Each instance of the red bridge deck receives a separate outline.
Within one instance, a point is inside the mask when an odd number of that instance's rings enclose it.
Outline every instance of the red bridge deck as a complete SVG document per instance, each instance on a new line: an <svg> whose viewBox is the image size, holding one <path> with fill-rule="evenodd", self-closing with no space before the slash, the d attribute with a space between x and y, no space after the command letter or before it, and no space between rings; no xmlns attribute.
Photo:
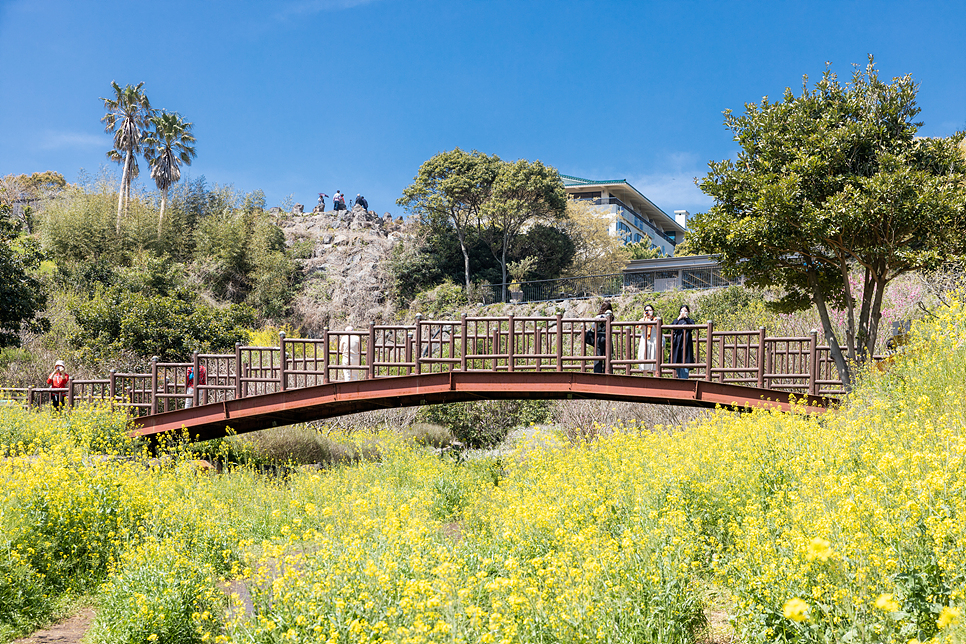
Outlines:
<svg viewBox="0 0 966 644"><path fill-rule="evenodd" d="M483 399L550 399L587 398L708 407L717 405L789 408L790 396L798 396L807 412L823 410L842 390L827 347L818 344L815 332L805 337L769 337L763 328L753 331L715 331L713 324L665 327L660 320L646 323L588 319L565 319L558 317L463 318L446 321L418 320L412 325L369 326L365 331L326 331L320 339L281 339L277 347L236 346L234 354L195 354L191 363L163 363L152 359L150 373L111 373L109 379L72 381L66 391L68 404L89 400L110 400L130 408L137 434L152 435L184 428L201 439L225 435L227 428L239 433L376 409ZM673 332L690 332L696 361L689 363L668 363ZM649 356L639 351L640 339L646 328L650 336L662 339L662 349ZM29 404L43 404L57 390L37 389L23 391ZM587 333L594 334L597 324L605 349L602 356L584 341ZM187 370L207 377L189 393ZM688 369L688 379L670 378L679 369ZM603 373L592 373L596 364Z"/></svg>

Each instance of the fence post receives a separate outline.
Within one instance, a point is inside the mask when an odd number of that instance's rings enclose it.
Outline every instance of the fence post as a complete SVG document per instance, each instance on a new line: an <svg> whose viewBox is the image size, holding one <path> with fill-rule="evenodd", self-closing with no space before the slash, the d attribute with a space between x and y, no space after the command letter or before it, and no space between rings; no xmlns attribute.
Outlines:
<svg viewBox="0 0 966 644"><path fill-rule="evenodd" d="M818 391L817 378L818 380L818 357L817 330L813 329L810 333L809 358L809 384L807 390L810 395L817 395Z"/></svg>
<svg viewBox="0 0 966 644"><path fill-rule="evenodd" d="M513 372L514 370L515 331L514 326L514 317L511 312L508 319L507 350L507 358L508 372Z"/></svg>
<svg viewBox="0 0 966 644"><path fill-rule="evenodd" d="M406 335L406 341L404 355L407 371L407 375L412 375L413 371L413 367L411 365L413 358L413 347L414 331L408 331Z"/></svg>
<svg viewBox="0 0 966 644"><path fill-rule="evenodd" d="M712 381L713 353L713 320L709 319L707 322L706 341L706 370L705 381Z"/></svg>
<svg viewBox="0 0 966 644"><path fill-rule="evenodd" d="M280 361L279 372L280 390L285 391L287 387L286 360L285 332L279 332L280 344Z"/></svg>
<svg viewBox="0 0 966 644"><path fill-rule="evenodd" d="M604 373L609 375L612 374L612 357L611 355L613 346L612 333L612 325L613 315L612 311L608 310L605 317L605 357L604 355L605 366Z"/></svg>
<svg viewBox="0 0 966 644"><path fill-rule="evenodd" d="M29 409L33 406L33 392L34 388L29 386L27 390L26 401L26 408Z"/></svg>
<svg viewBox="0 0 966 644"><path fill-rule="evenodd" d="M329 377L329 372L330 350L329 329L326 325L323 330L323 384L329 384L330 380Z"/></svg>
<svg viewBox="0 0 966 644"><path fill-rule="evenodd" d="M466 313L460 313L460 371L466 371L466 333L467 329L466 320Z"/></svg>
<svg viewBox="0 0 966 644"><path fill-rule="evenodd" d="M562 321L562 313L557 313L555 317L556 323L555 354L556 352L556 372L563 372L563 358L562 360L563 348Z"/></svg>
<svg viewBox="0 0 966 644"><path fill-rule="evenodd" d="M151 388L150 415L157 413L157 406L158 398L157 400L158 380L158 368L157 364L159 359L157 355L151 358Z"/></svg>
<svg viewBox="0 0 966 644"><path fill-rule="evenodd" d="M197 407L199 403L200 397L199 387L200 383L199 368L200 363L198 351L194 351L192 355L193 382L192 385L193 390L191 400L193 407Z"/></svg>
<svg viewBox="0 0 966 644"><path fill-rule="evenodd" d="M719 368L723 370L719 372L718 381L724 383L725 381L725 374L726 362L725 349L726 341L725 336L722 336L718 345L719 361ZM738 357L738 338L735 336L733 356L734 366L737 369ZM747 337L744 342L748 343Z"/></svg>
<svg viewBox="0 0 966 644"><path fill-rule="evenodd" d="M758 357L757 384L758 388L765 388L765 382L764 378L766 358L765 356L766 346L765 338L766 336L766 332L765 327L759 327L759 334Z"/></svg>
<svg viewBox="0 0 966 644"><path fill-rule="evenodd" d="M109 373L109 397L113 405L115 400L116 392L116 369L111 369Z"/></svg>
<svg viewBox="0 0 966 644"><path fill-rule="evenodd" d="M655 376L659 378L662 377L662 369L664 350L664 344L662 320L661 316L655 319L655 361L654 370Z"/></svg>
<svg viewBox="0 0 966 644"><path fill-rule="evenodd" d="M367 370L366 379L370 380L375 378L375 370L374 366L375 354L375 337L374 322L369 322L369 336L366 355L367 361Z"/></svg>
<svg viewBox="0 0 966 644"><path fill-rule="evenodd" d="M415 335L414 339L415 349L414 353L415 371L415 375L421 375L422 340L422 331L421 329L422 315L417 313L416 318Z"/></svg>
<svg viewBox="0 0 966 644"><path fill-rule="evenodd" d="M243 398L242 375L241 342L235 342L235 400Z"/></svg>

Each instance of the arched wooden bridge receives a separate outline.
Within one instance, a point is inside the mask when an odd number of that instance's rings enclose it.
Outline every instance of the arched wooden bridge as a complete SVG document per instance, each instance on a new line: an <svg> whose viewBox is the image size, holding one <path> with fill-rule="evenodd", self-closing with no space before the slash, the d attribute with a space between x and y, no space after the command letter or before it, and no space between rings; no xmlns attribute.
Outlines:
<svg viewBox="0 0 966 644"><path fill-rule="evenodd" d="M717 406L791 408L790 398L796 398L805 411L817 413L835 402L842 389L827 347L818 344L816 332L804 337L768 337L764 328L752 331L715 331L713 323L672 327L693 334L695 363L668 363L671 329L659 319L649 323L557 317L463 317L458 320L417 320L413 325L370 325L366 330L325 331L321 339L290 339L281 334L279 347L236 346L234 354L195 354L191 363L163 363L152 359L150 373L111 373L108 379L73 381L67 390L36 389L26 392L30 403L40 404L54 392L64 391L68 404L92 400L112 400L131 409L135 434L149 436L185 429L193 438L204 439L377 409L484 399L598 399L704 407ZM638 345L644 328L663 340L664 349L649 360L638 358ZM584 339L600 324L608 347L601 357ZM187 393L187 372L207 371L207 382ZM688 379L673 378L677 369L689 369ZM597 363L604 373L593 373Z"/></svg>

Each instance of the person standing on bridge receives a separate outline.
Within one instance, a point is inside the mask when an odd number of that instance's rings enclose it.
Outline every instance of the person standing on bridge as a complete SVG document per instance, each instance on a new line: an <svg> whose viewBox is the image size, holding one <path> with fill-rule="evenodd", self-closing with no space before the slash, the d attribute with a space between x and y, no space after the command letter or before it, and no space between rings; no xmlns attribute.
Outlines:
<svg viewBox="0 0 966 644"><path fill-rule="evenodd" d="M347 333L342 336L339 342L339 350L341 354L341 364L345 366L356 366L361 364L361 342L358 334L352 332L354 328L350 325L345 328ZM360 379L362 373L357 369L342 369L342 380L353 380Z"/></svg>
<svg viewBox="0 0 966 644"><path fill-rule="evenodd" d="M66 370L64 362L58 359L55 363L55 369L49 376L46 381L48 386L54 389L63 390L68 387L70 377ZM66 393L62 391L51 392L51 403L54 408L60 408L63 404Z"/></svg>
<svg viewBox="0 0 966 644"><path fill-rule="evenodd" d="M671 340L671 363L695 363L692 329L673 329ZM690 311L688 305L683 305L680 309L678 318L671 322L672 325L693 325L694 321L690 317ZM689 379L689 367L675 367L676 373L678 379Z"/></svg>
<svg viewBox="0 0 966 644"><path fill-rule="evenodd" d="M186 381L187 386L186 391L188 397L185 404L185 408L190 408L193 406L194 398L195 385L202 386L207 385L207 371L205 365L199 363L197 383L195 381L193 367L189 367L187 372Z"/></svg>
<svg viewBox="0 0 966 644"><path fill-rule="evenodd" d="M641 367L645 374L654 372L656 367L657 330L654 305L648 304L644 308L644 316L640 320L642 324L642 329L637 352L637 360L642 362Z"/></svg>
<svg viewBox="0 0 966 644"><path fill-rule="evenodd" d="M595 317L599 320L595 323L595 356L606 356L607 336L607 326L606 321L608 316L613 317L612 306L610 300L604 300L601 304L598 315ZM594 373L604 374L605 370L605 360L599 360L595 362Z"/></svg>

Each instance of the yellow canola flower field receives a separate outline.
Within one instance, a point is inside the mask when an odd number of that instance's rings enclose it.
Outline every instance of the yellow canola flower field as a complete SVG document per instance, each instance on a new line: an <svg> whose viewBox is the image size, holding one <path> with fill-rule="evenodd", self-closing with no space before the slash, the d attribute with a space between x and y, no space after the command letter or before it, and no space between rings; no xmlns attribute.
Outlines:
<svg viewBox="0 0 966 644"><path fill-rule="evenodd" d="M379 459L324 471L293 470L280 479L240 467L210 474L178 450L151 461L120 439L124 423L94 409L57 417L0 410L5 459L0 464L0 639L14 635L56 610L56 598L91 592L99 609L92 642L700 642L705 634L709 587L732 596L731 617L739 642L964 642L961 611L966 601L966 309L956 301L916 327L913 340L886 372L865 376L845 408L822 415L722 411L687 428L614 427L592 442L574 444L544 435L503 455L458 462L432 453L394 435L375 436Z"/></svg>

